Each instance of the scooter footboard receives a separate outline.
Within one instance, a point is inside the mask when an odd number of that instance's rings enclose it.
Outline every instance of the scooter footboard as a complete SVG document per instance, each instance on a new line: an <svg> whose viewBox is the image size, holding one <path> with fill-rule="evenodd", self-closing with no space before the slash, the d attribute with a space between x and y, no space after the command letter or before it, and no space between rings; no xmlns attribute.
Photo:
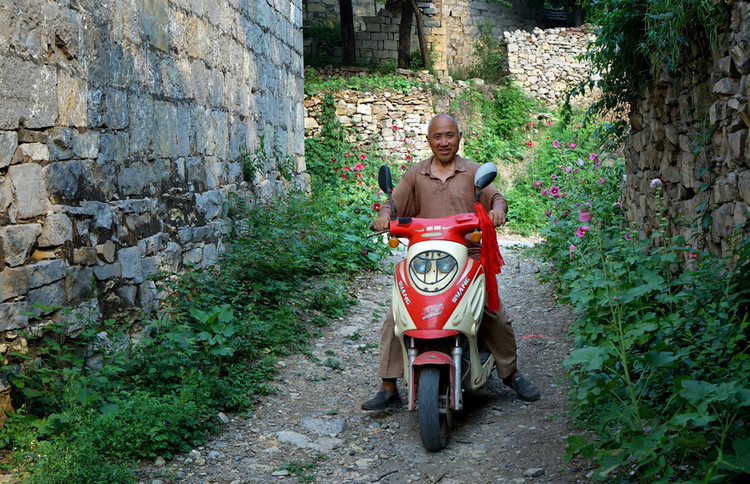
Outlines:
<svg viewBox="0 0 750 484"><path fill-rule="evenodd" d="M417 379L416 376L417 368L423 366L433 366L444 365L448 367L447 372L449 376L451 388L457 388L456 373L456 367L453 359L451 356L439 351L428 351L418 355L413 361L410 366L410 373L408 393L408 410L412 411L416 409L416 391L415 393ZM456 410L455 392L451 392L451 398L450 407Z"/></svg>

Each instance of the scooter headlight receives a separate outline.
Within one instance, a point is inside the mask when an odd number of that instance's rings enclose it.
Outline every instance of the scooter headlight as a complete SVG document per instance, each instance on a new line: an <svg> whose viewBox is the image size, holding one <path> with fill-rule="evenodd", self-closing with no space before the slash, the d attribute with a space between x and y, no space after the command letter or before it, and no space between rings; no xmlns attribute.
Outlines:
<svg viewBox="0 0 750 484"><path fill-rule="evenodd" d="M458 264L455 258L450 254L440 251L427 251L418 254L413 257L409 266L410 276L416 287L422 291L435 293L443 290L451 284L457 275L458 271Z"/></svg>

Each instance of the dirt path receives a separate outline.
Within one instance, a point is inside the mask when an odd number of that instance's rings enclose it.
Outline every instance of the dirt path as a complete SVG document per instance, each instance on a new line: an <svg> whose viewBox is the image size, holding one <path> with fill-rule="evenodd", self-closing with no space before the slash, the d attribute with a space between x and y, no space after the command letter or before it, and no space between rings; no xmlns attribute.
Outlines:
<svg viewBox="0 0 750 484"><path fill-rule="evenodd" d="M500 293L514 322L519 351L519 368L540 386L542 398L532 404L522 402L495 377L478 393L467 397L467 409L455 415L446 450L428 454L421 445L416 413L403 409L373 412L360 411L360 404L374 394L380 384L375 377L378 359L379 328L389 300L391 276L386 273L362 276L354 292L359 301L350 315L325 328L323 337L311 343L317 362L299 354L279 362L275 393L261 400L250 419L231 415L221 436L185 456L144 468L142 482L229 483L307 482L328 483L525 483L542 482L565 483L588 482L589 469L574 465L562 468L566 437L572 432L566 420L567 387L560 362L572 348L565 331L572 318L568 309L555 304L552 288L536 281L537 262L525 258L518 247L501 247L507 264L499 278Z"/></svg>

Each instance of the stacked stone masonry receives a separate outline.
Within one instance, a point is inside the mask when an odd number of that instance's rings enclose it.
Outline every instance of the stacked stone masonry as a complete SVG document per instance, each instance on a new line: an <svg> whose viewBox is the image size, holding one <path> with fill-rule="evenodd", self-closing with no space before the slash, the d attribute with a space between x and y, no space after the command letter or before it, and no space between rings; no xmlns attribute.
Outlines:
<svg viewBox="0 0 750 484"><path fill-rule="evenodd" d="M630 133L625 152L627 169L626 188L622 202L629 220L643 226L642 236L649 235L660 226L660 214L665 210L668 220L668 234L685 236L689 245L723 255L731 252L730 239L735 227L747 221L750 204L750 101L750 1L724 0L726 7L731 13L731 21L723 41L710 56L691 67L692 77L675 81L665 76L644 91L632 108ZM650 186L657 177L664 183L660 189Z"/></svg>
<svg viewBox="0 0 750 484"><path fill-rule="evenodd" d="M477 61L474 50L480 32L478 26L490 20L492 24L492 34L504 46L510 74L521 85L525 92L551 106L560 102L567 90L590 78L589 64L578 60L594 36L582 28L557 28L544 30L536 27L537 21L534 14L528 11L524 2L516 0L510 9L491 2L472 0L462 0L450 3L437 1L417 3L422 13L428 47L432 51L434 72L447 75L451 70L472 67ZM357 60L361 64L385 64L396 61L400 20L400 3L391 3L384 6L354 1ZM338 3L327 0L306 3L306 21L308 25L337 14ZM416 26L412 27L411 51L419 49ZM574 101L581 104L591 100L592 94ZM378 13L361 13L372 12L376 8Z"/></svg>
<svg viewBox="0 0 750 484"><path fill-rule="evenodd" d="M242 180L241 152L257 148L260 135L276 139L281 150L295 159L295 183L305 185L302 32L302 8L300 0L126 0L98 1L12 0L0 2L0 349L6 351L17 330L32 331L44 321L74 320L84 310L89 318L140 308L148 312L158 307L154 284L150 279L160 268L179 269L188 264L210 264L222 246L222 206L230 192L244 191L271 198L282 189L277 166L267 166L251 186ZM74 315L66 316L55 307L74 307ZM41 317L40 321L25 315L28 311Z"/></svg>

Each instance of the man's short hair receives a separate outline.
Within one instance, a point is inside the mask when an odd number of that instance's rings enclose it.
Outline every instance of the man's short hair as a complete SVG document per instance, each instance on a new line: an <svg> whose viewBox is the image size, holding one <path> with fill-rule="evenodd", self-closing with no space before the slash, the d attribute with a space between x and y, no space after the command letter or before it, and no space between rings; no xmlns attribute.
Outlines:
<svg viewBox="0 0 750 484"><path fill-rule="evenodd" d="M449 117L455 124L459 135L461 134L461 130L460 129L459 124L455 117L447 113L439 113L432 118L428 124L428 134L429 136L429 132L434 120L438 117L445 116Z"/></svg>

